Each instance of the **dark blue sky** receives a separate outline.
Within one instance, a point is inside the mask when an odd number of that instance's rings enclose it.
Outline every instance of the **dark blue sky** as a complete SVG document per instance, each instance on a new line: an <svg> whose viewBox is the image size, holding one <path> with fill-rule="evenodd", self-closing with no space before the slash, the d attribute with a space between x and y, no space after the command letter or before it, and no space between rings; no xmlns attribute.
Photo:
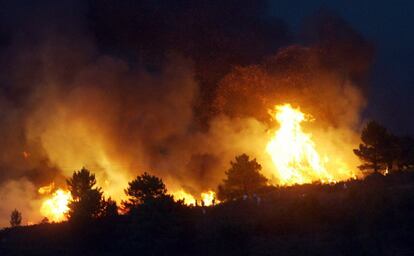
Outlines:
<svg viewBox="0 0 414 256"><path fill-rule="evenodd" d="M281 18L287 22L293 31L298 31L304 18L323 8L337 13L374 44L376 52L375 61L372 72L371 90L366 115L383 123L392 130L402 134L407 133L414 134L414 118L413 114L414 106L413 88L414 80L414 32L413 28L414 20L414 2L401 0L393 1L333 1L315 0L311 1L301 0L293 0L291 1L273 1L270 12L274 15Z"/></svg>

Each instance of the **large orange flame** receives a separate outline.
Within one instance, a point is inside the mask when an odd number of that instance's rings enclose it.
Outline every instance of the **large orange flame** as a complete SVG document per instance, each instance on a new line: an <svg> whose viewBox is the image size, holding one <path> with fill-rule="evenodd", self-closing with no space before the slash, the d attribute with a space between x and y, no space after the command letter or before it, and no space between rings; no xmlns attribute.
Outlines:
<svg viewBox="0 0 414 256"><path fill-rule="evenodd" d="M197 201L193 195L189 193L188 193L182 189L181 189L172 193L174 198L177 200L181 200L183 201L185 205L189 205L194 206L196 205ZM215 204L220 203L220 201L216 199L216 194L214 191L210 190L209 191L203 192L200 195L200 203L205 206L211 206Z"/></svg>
<svg viewBox="0 0 414 256"><path fill-rule="evenodd" d="M68 205L72 197L70 192L62 189L58 189L52 193L49 198L45 199L42 204L40 210L41 214L45 217L47 217L50 221L55 222L60 222L66 220L69 209ZM46 193L50 193L54 185L53 182L51 185L42 187L39 189L39 193L43 194Z"/></svg>
<svg viewBox="0 0 414 256"><path fill-rule="evenodd" d="M210 190L209 191L201 193L201 198L205 206L210 206L214 205L218 203L220 203L220 201L216 199L216 193L214 191Z"/></svg>
<svg viewBox="0 0 414 256"><path fill-rule="evenodd" d="M298 108L294 108L289 104L275 106L275 119L279 122L280 127L274 134L267 146L267 151L270 155L276 170L280 184L285 185L309 183L316 181L325 182L334 182L338 180L334 175L327 171L325 164L329 159L327 156L322 158L317 150L311 134L306 133L302 130L301 123L309 120L311 116L303 114Z"/></svg>
<svg viewBox="0 0 414 256"><path fill-rule="evenodd" d="M181 189L181 190L176 191L172 193L174 198L174 199L178 200L182 200L185 205L191 205L195 206L196 202L196 199L190 194Z"/></svg>

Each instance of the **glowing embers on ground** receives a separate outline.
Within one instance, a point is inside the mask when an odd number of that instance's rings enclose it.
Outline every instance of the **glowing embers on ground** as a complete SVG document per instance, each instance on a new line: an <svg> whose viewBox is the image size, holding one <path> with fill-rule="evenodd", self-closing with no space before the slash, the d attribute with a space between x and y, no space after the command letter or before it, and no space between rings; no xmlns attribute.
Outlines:
<svg viewBox="0 0 414 256"><path fill-rule="evenodd" d="M312 140L311 134L306 133L302 130L301 123L305 121L309 121L309 116L304 114L298 109L294 108L289 104L275 106L274 116L280 125L280 127L273 135L266 148L271 157L273 163L276 169L280 184L285 185L309 183L316 181L325 182L335 182L334 177L327 171L321 158L315 147L315 144Z"/></svg>
<svg viewBox="0 0 414 256"><path fill-rule="evenodd" d="M44 200L41 206L40 211L43 216L48 218L49 221L56 222L60 222L66 220L69 209L68 205L72 197L70 192L62 189L57 189L52 193L55 184L51 183L53 184L39 188L38 192L41 194L46 194L50 196Z"/></svg>

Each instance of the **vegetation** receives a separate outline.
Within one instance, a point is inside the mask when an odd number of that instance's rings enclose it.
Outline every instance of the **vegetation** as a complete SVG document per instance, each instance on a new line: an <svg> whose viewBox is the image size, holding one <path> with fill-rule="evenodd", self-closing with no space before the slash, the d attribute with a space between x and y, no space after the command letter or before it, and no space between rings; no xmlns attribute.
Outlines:
<svg viewBox="0 0 414 256"><path fill-rule="evenodd" d="M414 140L410 137L399 137L392 134L384 127L374 121L370 121L364 128L361 135L361 140L362 142L359 146L359 148L354 150L354 152L364 163L358 167L364 171L372 171L376 173L379 172L408 169L414 166Z"/></svg>
<svg viewBox="0 0 414 256"><path fill-rule="evenodd" d="M374 172L378 172L381 170L385 170L389 164L390 160L390 156L389 152L391 141L390 135L386 129L374 121L370 121L363 130L361 135L361 139L363 143L359 145L359 149L355 149L354 152L357 156L361 158L365 163L358 167L362 170L373 170Z"/></svg>
<svg viewBox="0 0 414 256"><path fill-rule="evenodd" d="M43 224L16 229L6 229L0 232L0 252L4 255L59 255L63 252L67 255L129 255L138 253L142 255L310 255L411 255L414 251L412 240L414 236L414 224L411 219L414 214L414 172L395 172L386 176L378 175L369 176L363 181L356 180L332 185L311 184L269 189L267 193L262 195L263 201L259 204L253 199L229 201L212 207L187 207L176 205L168 210L150 209L143 210L137 215L117 215L113 219L97 218L83 225L81 229L72 229L72 222Z"/></svg>
<svg viewBox="0 0 414 256"><path fill-rule="evenodd" d="M408 170L414 166L414 139L407 137L397 137L375 122L369 122L361 134L362 144L354 151L365 163L359 168L373 172L363 180L354 180L332 184L311 184L286 187L275 187L268 185L265 177L260 173L261 165L245 154L237 156L225 173L226 177L217 189L221 204L210 206L186 206L169 195L163 180L146 172L129 182L125 192L129 199L122 204L125 214L118 214L118 205L110 198L104 198L93 174L85 168L75 172L67 182L73 198L70 203L69 222L49 223L46 218L38 225L16 228L21 222L21 213L15 209L11 215L11 228L0 231L0 252L4 255L57 255L63 252L67 255L129 255L138 253L142 255L329 255L412 255L414 251L412 240L414 236L414 224L411 219L414 214L414 172ZM75 226L72 220L89 220ZM378 175L385 170L395 170L385 175Z"/></svg>
<svg viewBox="0 0 414 256"><path fill-rule="evenodd" d="M257 163L256 159L250 160L246 153L236 157L234 162L231 162L231 168L225 172L227 177L223 181L223 182L218 188L218 198L221 200L231 200L243 197L244 196L250 197L254 195L262 192L267 185L267 179L260 173L261 165Z"/></svg>
<svg viewBox="0 0 414 256"><path fill-rule="evenodd" d="M166 197L167 190L165 185L161 179L157 177L144 172L143 174L138 176L132 181L128 183L128 188L124 190L129 199L125 202L123 202L124 207L128 212L132 211L142 204L149 204L155 200L160 199Z"/></svg>
<svg viewBox="0 0 414 256"><path fill-rule="evenodd" d="M413 138L408 136L403 136L405 137L397 137L397 151L395 155L396 155L396 164L397 170L406 170L412 168L414 168L414 140Z"/></svg>
<svg viewBox="0 0 414 256"><path fill-rule="evenodd" d="M10 223L11 227L15 227L20 226L22 219L22 214L16 209L12 211L10 218Z"/></svg>
<svg viewBox="0 0 414 256"><path fill-rule="evenodd" d="M116 202L117 201L112 200L110 196L108 199L103 198L101 204L101 212L100 217L106 218L110 218L114 217L118 215L118 206Z"/></svg>
<svg viewBox="0 0 414 256"><path fill-rule="evenodd" d="M102 197L102 192L100 187L96 187L96 182L95 175L88 170L83 168L79 171L75 171L70 179L67 180L67 184L72 195L72 199L69 205L70 210L68 215L70 220L81 221L85 221L99 216L102 211L103 202Z"/></svg>

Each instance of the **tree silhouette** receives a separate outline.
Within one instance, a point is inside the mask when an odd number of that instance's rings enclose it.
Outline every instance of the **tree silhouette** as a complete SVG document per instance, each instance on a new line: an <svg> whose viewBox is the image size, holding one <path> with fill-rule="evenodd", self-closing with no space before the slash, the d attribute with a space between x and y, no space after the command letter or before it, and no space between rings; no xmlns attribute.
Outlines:
<svg viewBox="0 0 414 256"><path fill-rule="evenodd" d="M144 174L138 176L132 181L128 183L128 187L125 191L125 193L128 197L128 201L122 203L125 208L130 211L142 204L145 204L155 200L156 199L161 199L166 196L167 190L165 185L161 179L157 177L144 172Z"/></svg>
<svg viewBox="0 0 414 256"><path fill-rule="evenodd" d="M48 224L49 223L49 219L46 217L45 217L41 220L40 224Z"/></svg>
<svg viewBox="0 0 414 256"><path fill-rule="evenodd" d="M399 170L401 170L408 169L414 167L414 140L412 137L407 136L398 138L397 149L398 153L395 155L397 156L396 163L397 165Z"/></svg>
<svg viewBox="0 0 414 256"><path fill-rule="evenodd" d="M90 173L90 171L84 168L79 171L75 171L70 179L67 180L67 184L72 195L72 199L69 205L69 211L68 215L71 220L85 220L93 218L98 217L102 210L102 192L100 187L96 187L96 182L95 175Z"/></svg>
<svg viewBox="0 0 414 256"><path fill-rule="evenodd" d="M364 170L373 170L374 172L378 172L387 168L392 169L393 162L396 157L395 144L395 137L389 134L386 128L374 121L370 121L365 127L362 132L361 136L362 144L360 144L358 149L354 149L354 153L363 161L363 164L359 166L359 169Z"/></svg>
<svg viewBox="0 0 414 256"><path fill-rule="evenodd" d="M225 172L227 177L223 182L218 188L218 198L221 200L230 200L241 197L245 195L250 196L261 192L267 185L267 179L260 173L261 165L257 163L256 159L250 160L246 153L236 157L234 162L231 162L231 168Z"/></svg>
<svg viewBox="0 0 414 256"><path fill-rule="evenodd" d="M118 207L116 201L112 200L110 196L108 199L103 198L102 201L102 205L101 209L102 211L100 215L100 217L106 218L110 218L118 215Z"/></svg>
<svg viewBox="0 0 414 256"><path fill-rule="evenodd" d="M12 211L10 218L10 223L11 227L15 227L20 226L22 220L22 216L21 212L20 212L16 209Z"/></svg>

